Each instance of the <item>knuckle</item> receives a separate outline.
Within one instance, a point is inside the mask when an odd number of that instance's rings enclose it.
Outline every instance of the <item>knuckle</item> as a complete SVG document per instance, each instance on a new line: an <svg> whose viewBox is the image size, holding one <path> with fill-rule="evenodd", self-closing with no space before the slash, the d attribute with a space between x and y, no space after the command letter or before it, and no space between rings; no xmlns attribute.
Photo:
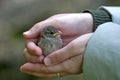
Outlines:
<svg viewBox="0 0 120 80"><path fill-rule="evenodd" d="M62 61L63 55L61 59L61 56L56 53L57 54L55 54L51 56L48 57L51 59L51 63L54 64L60 63Z"/></svg>
<svg viewBox="0 0 120 80"><path fill-rule="evenodd" d="M39 22L35 24L34 27L39 27L40 26L40 22Z"/></svg>
<svg viewBox="0 0 120 80"><path fill-rule="evenodd" d="M31 32L35 32L38 31L38 27L40 27L40 22L39 22L34 25L33 26L30 30Z"/></svg>
<svg viewBox="0 0 120 80"><path fill-rule="evenodd" d="M36 49L32 48L31 49L31 53L36 53Z"/></svg>

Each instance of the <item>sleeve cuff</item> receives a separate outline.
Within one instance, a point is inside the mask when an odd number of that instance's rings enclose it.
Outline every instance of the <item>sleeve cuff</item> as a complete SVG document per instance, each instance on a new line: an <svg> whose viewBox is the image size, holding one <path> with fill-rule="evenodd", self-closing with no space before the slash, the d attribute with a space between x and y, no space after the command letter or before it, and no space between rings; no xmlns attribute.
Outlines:
<svg viewBox="0 0 120 80"><path fill-rule="evenodd" d="M94 26L93 31L95 31L99 25L104 23L107 22L111 22L112 20L111 15L106 11L102 9L99 9L95 10L86 10L82 12L86 13L87 12L92 14L94 23Z"/></svg>

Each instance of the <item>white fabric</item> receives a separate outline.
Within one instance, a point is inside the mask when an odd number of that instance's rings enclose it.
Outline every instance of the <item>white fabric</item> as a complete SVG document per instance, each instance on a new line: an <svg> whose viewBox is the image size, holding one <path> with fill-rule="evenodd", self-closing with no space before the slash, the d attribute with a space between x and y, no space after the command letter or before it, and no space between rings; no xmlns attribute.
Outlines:
<svg viewBox="0 0 120 80"><path fill-rule="evenodd" d="M120 25L110 22L106 23L105 23L101 25L100 25L93 35L91 39L90 39L85 52L83 63L83 71L85 78L85 80L120 80L120 34L119 36L120 32Z"/></svg>

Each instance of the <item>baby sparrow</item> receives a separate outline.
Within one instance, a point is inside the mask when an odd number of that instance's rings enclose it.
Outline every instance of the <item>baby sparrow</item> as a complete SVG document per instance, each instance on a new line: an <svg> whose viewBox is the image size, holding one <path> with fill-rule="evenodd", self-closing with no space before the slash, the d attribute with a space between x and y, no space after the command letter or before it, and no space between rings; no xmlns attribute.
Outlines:
<svg viewBox="0 0 120 80"><path fill-rule="evenodd" d="M52 26L48 26L44 28L43 29L40 34L41 34L40 41L39 39L38 45L42 50L42 51L44 55L45 56L46 56L54 51L59 49L62 48L62 44L63 44L61 37L60 33L61 35L61 31L60 31L54 27Z"/></svg>

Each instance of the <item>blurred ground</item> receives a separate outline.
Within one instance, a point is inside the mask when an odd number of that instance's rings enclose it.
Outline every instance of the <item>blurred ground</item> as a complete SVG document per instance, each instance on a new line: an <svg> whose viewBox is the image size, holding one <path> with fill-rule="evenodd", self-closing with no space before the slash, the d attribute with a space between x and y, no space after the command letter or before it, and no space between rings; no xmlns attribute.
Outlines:
<svg viewBox="0 0 120 80"><path fill-rule="evenodd" d="M53 79L39 78L24 74L20 72L19 73L19 68L25 61L23 55L22 57L22 53L24 48L24 43L25 41L22 36L22 32L26 31L36 23L49 17L52 15L59 13L63 13L68 12L66 13L75 12L79 12L85 9L92 8L90 9L95 9L99 6L104 5L120 5L120 1L118 0L0 0L0 80L39 80L59 80L57 79ZM81 75L74 76L75 75L71 76L64 77L60 80L83 80L83 77L79 76Z"/></svg>

